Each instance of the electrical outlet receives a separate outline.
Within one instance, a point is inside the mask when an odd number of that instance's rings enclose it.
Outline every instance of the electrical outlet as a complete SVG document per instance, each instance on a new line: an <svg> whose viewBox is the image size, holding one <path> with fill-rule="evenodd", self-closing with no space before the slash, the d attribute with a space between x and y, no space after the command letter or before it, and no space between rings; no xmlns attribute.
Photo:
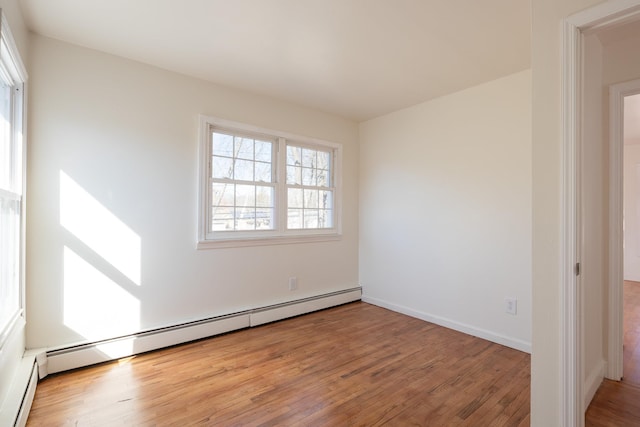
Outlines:
<svg viewBox="0 0 640 427"><path fill-rule="evenodd" d="M517 313L517 299L515 298L505 298L505 309L506 313L514 315L518 314Z"/></svg>
<svg viewBox="0 0 640 427"><path fill-rule="evenodd" d="M297 277L290 277L289 280L289 290L292 291L297 289L298 287L298 282Z"/></svg>

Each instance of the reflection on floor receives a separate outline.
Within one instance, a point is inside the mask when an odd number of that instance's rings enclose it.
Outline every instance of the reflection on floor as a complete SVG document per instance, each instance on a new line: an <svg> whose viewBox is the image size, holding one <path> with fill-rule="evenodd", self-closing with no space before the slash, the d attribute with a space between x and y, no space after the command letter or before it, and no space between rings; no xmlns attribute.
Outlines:
<svg viewBox="0 0 640 427"><path fill-rule="evenodd" d="M103 426L192 426L271 425L300 426L397 425L525 427L529 425L530 358L528 354L365 303L357 302L306 315L88 368L47 377L39 384L27 426L67 426L80 425Z"/></svg>

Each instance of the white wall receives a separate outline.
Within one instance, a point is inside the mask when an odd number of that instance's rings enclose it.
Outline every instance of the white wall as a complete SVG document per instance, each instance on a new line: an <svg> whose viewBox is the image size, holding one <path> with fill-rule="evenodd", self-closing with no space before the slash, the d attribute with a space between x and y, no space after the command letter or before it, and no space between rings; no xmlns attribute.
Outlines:
<svg viewBox="0 0 640 427"><path fill-rule="evenodd" d="M33 36L31 62L28 241L28 346L53 348L257 307L358 286L358 186L358 129L356 123L279 101L232 90L142 64L38 36ZM333 242L209 250L196 250L198 117L199 113L341 143L344 149L343 178L344 182L343 239ZM80 201L84 203L81 215L74 224L61 225L61 210ZM287 290L289 276L298 276L299 289L294 292ZM78 225L86 220L87 229ZM140 269L139 284L135 276Z"/></svg>
<svg viewBox="0 0 640 427"><path fill-rule="evenodd" d="M525 350L530 348L531 312L531 73L525 71L362 123L360 127L360 275L365 300ZM518 298L518 312L516 316L505 313L505 297Z"/></svg>
<svg viewBox="0 0 640 427"><path fill-rule="evenodd" d="M639 36L630 36L604 44L603 61L603 84L606 86L640 78L640 40Z"/></svg>
<svg viewBox="0 0 640 427"><path fill-rule="evenodd" d="M640 145L625 145L624 150L624 228L624 280L640 281L640 169Z"/></svg>

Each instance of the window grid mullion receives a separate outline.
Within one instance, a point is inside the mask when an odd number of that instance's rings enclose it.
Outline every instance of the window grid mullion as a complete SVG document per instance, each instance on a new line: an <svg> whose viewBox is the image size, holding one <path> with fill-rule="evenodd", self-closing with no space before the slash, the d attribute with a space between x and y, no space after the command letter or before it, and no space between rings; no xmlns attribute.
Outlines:
<svg viewBox="0 0 640 427"><path fill-rule="evenodd" d="M276 170L277 176L276 178L277 186L275 208L276 208L277 226L279 233L284 233L287 229L287 222L288 200L286 182L286 140L283 138L278 138L277 141Z"/></svg>

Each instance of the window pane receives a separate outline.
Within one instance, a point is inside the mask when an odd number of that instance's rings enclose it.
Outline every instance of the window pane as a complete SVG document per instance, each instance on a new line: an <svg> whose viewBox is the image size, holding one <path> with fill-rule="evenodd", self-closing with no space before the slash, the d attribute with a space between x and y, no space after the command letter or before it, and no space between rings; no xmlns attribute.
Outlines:
<svg viewBox="0 0 640 427"><path fill-rule="evenodd" d="M259 161L268 162L272 162L272 143L267 141L263 141L255 140L255 160Z"/></svg>
<svg viewBox="0 0 640 427"><path fill-rule="evenodd" d="M307 168L302 168L302 185L309 186L316 186L316 171L315 169Z"/></svg>
<svg viewBox="0 0 640 427"><path fill-rule="evenodd" d="M331 156L329 152L322 151L318 151L317 154L317 168L320 169L326 170L330 170L330 162Z"/></svg>
<svg viewBox="0 0 640 427"><path fill-rule="evenodd" d="M22 286L20 253L23 243L21 236L21 223L23 219L21 204L21 196L23 191L22 174L22 166L24 158L21 133L23 122L22 112L23 96L22 83L15 82L5 71L10 69L17 70L17 65L13 60L18 58L17 53L8 48L3 32L0 43L2 52L0 79L0 188L4 191L0 192L0 331L7 331L6 326L19 314L21 307L21 294ZM0 353L2 353L3 345L7 342L0 342ZM22 78L14 74L14 77Z"/></svg>
<svg viewBox="0 0 640 427"><path fill-rule="evenodd" d="M303 229L302 215L303 209L288 209L287 224L287 229Z"/></svg>
<svg viewBox="0 0 640 427"><path fill-rule="evenodd" d="M8 190L13 190L12 185L12 171L14 163L11 136L11 114L10 103L11 87L4 81L0 77L0 188Z"/></svg>
<svg viewBox="0 0 640 427"><path fill-rule="evenodd" d="M255 182L272 182L272 171L271 164L269 163L255 162Z"/></svg>
<svg viewBox="0 0 640 427"><path fill-rule="evenodd" d="M212 198L211 202L213 206L234 206L234 200L235 192L234 190L235 184L218 183L212 183Z"/></svg>
<svg viewBox="0 0 640 427"><path fill-rule="evenodd" d="M318 228L318 210L313 209L309 210L305 209L304 212L304 227L305 229L314 228Z"/></svg>
<svg viewBox="0 0 640 427"><path fill-rule="evenodd" d="M321 228L332 228L333 226L333 218L332 211L330 210L320 210L319 212L319 216L318 227Z"/></svg>
<svg viewBox="0 0 640 427"><path fill-rule="evenodd" d="M317 151L311 149L303 148L302 151L302 166L312 168L317 167L316 156Z"/></svg>
<svg viewBox="0 0 640 427"><path fill-rule="evenodd" d="M317 190L313 190L305 189L304 192L304 208L310 208L314 209L318 208L319 198L319 191Z"/></svg>
<svg viewBox="0 0 640 427"><path fill-rule="evenodd" d="M20 308L19 292L20 288L19 283L19 262L20 240L20 202L16 200L9 200L0 198L0 301L0 330L10 321Z"/></svg>
<svg viewBox="0 0 640 427"><path fill-rule="evenodd" d="M266 186L256 186L256 207L274 208L274 188Z"/></svg>
<svg viewBox="0 0 640 427"><path fill-rule="evenodd" d="M258 208L256 211L256 229L264 230L273 229L274 222L273 219L273 209Z"/></svg>
<svg viewBox="0 0 640 427"><path fill-rule="evenodd" d="M320 191L319 194L319 207L323 209L332 209L333 207L333 192L331 191Z"/></svg>
<svg viewBox="0 0 640 427"><path fill-rule="evenodd" d="M292 166L287 166L287 184L292 185L300 185L302 184L302 180L301 176L302 174L302 170L300 167Z"/></svg>
<svg viewBox="0 0 640 427"><path fill-rule="evenodd" d="M317 175L317 186L322 187L327 187L331 186L330 177L329 171L325 170L318 170L316 171Z"/></svg>
<svg viewBox="0 0 640 427"><path fill-rule="evenodd" d="M220 157L214 156L212 162L212 177L219 179L231 179L233 176L233 160L230 158Z"/></svg>
<svg viewBox="0 0 640 427"><path fill-rule="evenodd" d="M212 136L213 145L212 148L213 149L212 154L218 156L233 157L233 136L214 132Z"/></svg>
<svg viewBox="0 0 640 427"><path fill-rule="evenodd" d="M255 229L255 208L236 208L236 230L251 230Z"/></svg>
<svg viewBox="0 0 640 427"><path fill-rule="evenodd" d="M287 165L298 166L302 165L302 151L301 147L287 146Z"/></svg>
<svg viewBox="0 0 640 427"><path fill-rule="evenodd" d="M253 160L254 158L253 149L254 151L254 140L249 138L235 137L235 152L237 158L242 159Z"/></svg>
<svg viewBox="0 0 640 427"><path fill-rule="evenodd" d="M291 208L302 208L303 206L303 189L289 188L288 191L288 207Z"/></svg>
<svg viewBox="0 0 640 427"><path fill-rule="evenodd" d="M254 162L245 160L236 160L235 162L234 175L234 179L238 180L247 181L254 181L253 171L254 173Z"/></svg>
<svg viewBox="0 0 640 427"><path fill-rule="evenodd" d="M207 231L207 239L217 239L212 231L220 230L243 231L273 230L279 233L237 233L238 239L258 237L297 235L306 233L282 233L287 230L322 229L333 228L335 220L333 169L334 150L320 143L316 144L310 141L297 146L279 138L253 132L249 128L234 135L235 131L218 130L212 122L211 175L208 182L211 200L211 206L209 210L211 229ZM282 210L286 210L286 220L284 224L279 223L284 216ZM282 160L285 164L277 165Z"/></svg>
<svg viewBox="0 0 640 427"><path fill-rule="evenodd" d="M249 207L255 207L256 203L255 197L255 193L256 187L252 185L236 185L236 206Z"/></svg>
<svg viewBox="0 0 640 427"><path fill-rule="evenodd" d="M234 209L226 207L212 207L212 220L211 229L214 231L228 231L234 229Z"/></svg>

